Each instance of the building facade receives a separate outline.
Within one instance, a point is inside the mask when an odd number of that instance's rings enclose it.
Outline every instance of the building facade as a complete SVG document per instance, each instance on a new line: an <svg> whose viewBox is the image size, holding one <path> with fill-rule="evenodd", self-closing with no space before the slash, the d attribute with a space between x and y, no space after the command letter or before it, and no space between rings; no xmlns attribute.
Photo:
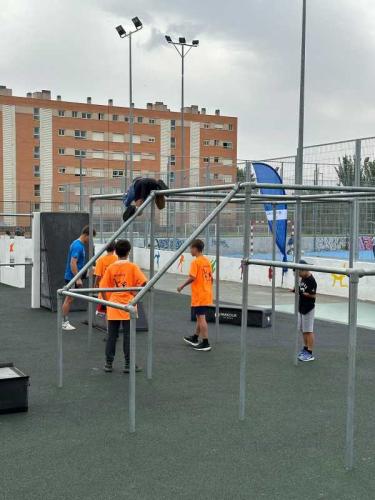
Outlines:
<svg viewBox="0 0 375 500"><path fill-rule="evenodd" d="M107 179L123 178L129 169L129 108L115 106L111 98L106 105L95 104L89 96L85 103L63 101L60 95L52 100L50 91L28 93L26 97L13 96L11 89L0 85L0 200L3 212L12 212L23 204L33 210L64 210L64 192L67 184L78 183L81 171L85 183ZM237 140L237 118L221 116L218 109L213 116L206 114L206 110L193 106L185 108L185 153L184 178L178 174L181 169L181 131L180 112L172 112L162 102L148 103L145 109L133 108L133 175L161 176L176 187L213 183L225 183L234 181L236 174Z"/></svg>

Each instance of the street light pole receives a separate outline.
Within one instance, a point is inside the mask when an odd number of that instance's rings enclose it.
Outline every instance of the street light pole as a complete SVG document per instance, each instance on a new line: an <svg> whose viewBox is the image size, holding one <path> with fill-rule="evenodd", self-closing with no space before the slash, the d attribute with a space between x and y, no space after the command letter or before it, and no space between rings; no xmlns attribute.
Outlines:
<svg viewBox="0 0 375 500"><path fill-rule="evenodd" d="M185 105L184 102L185 84L184 80L185 76L185 58L192 48L196 48L199 44L199 40L194 40L189 45L184 37L179 37L179 42L174 42L170 36L166 35L165 37L168 43L174 46L174 47L181 58L181 164L181 186L179 187L184 187L185 169L185 134L184 113L184 109Z"/></svg>

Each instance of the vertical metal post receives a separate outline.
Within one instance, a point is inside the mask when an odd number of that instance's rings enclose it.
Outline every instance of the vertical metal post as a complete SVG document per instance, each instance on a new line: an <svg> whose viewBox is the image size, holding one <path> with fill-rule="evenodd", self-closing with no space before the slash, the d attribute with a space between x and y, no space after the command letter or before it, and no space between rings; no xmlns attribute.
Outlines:
<svg viewBox="0 0 375 500"><path fill-rule="evenodd" d="M182 61L181 70L181 187L184 187L185 167L185 146L184 123L184 84L185 62L185 47L182 43L181 48L182 49L181 56L181 63Z"/></svg>
<svg viewBox="0 0 375 500"><path fill-rule="evenodd" d="M90 198L89 201L89 231L90 235L89 240L89 261L93 257L94 253L93 229L94 209L94 200ZM93 303L89 301L88 306L88 337L87 341L89 351L91 348L92 335L93 327L93 316L94 312ZM88 269L89 283L89 288L93 288L93 278L92 269Z"/></svg>
<svg viewBox="0 0 375 500"><path fill-rule="evenodd" d="M99 220L100 228L100 241L103 245L104 241L103 228L103 204L101 201L99 205L100 209L100 222ZM100 185L100 194L103 194L103 187L104 186Z"/></svg>
<svg viewBox="0 0 375 500"><path fill-rule="evenodd" d="M353 238L352 240L354 256L354 261L357 261L359 257L359 248L358 244L359 234L359 225L360 215L359 211L360 207L359 200L355 198L353 202ZM361 182L361 140L357 139L355 142L355 171L354 186L360 186Z"/></svg>
<svg viewBox="0 0 375 500"><path fill-rule="evenodd" d="M171 216L171 210L172 208L170 204L171 203L167 203L167 239L168 245L167 247L169 251L171 248L170 232ZM166 183L169 187L170 183L170 156L168 156L167 161L167 178Z"/></svg>
<svg viewBox="0 0 375 500"><path fill-rule="evenodd" d="M239 420L245 420L246 391L246 369L247 347L247 328L248 306L248 287L249 265L243 263L242 303L241 335L240 346L240 378L239 411ZM251 187L247 185L245 189L246 197L244 208L244 228L243 251L243 258L245 259L249 258L250 246L250 233L251 211ZM246 164L246 181L250 181L251 169L250 171L251 165L248 161Z"/></svg>
<svg viewBox="0 0 375 500"><path fill-rule="evenodd" d="M57 357L58 365L58 386L59 388L63 387L63 350L62 327L62 296L57 290L57 349L58 353Z"/></svg>
<svg viewBox="0 0 375 500"><path fill-rule="evenodd" d="M84 208L83 205L83 178L82 159L81 152L80 150L79 165L79 204L80 212L83 212Z"/></svg>
<svg viewBox="0 0 375 500"><path fill-rule="evenodd" d="M152 380L153 364L153 346L154 324L154 288L151 288L149 295L149 315L148 313L149 320L149 324L147 340L147 378ZM150 226L150 254L149 269L150 267L149 275L150 279L154 276L155 262L155 204L154 202L151 203Z"/></svg>
<svg viewBox="0 0 375 500"><path fill-rule="evenodd" d="M348 378L347 401L346 435L345 465L348 470L352 469L354 464L354 423L355 401L356 362L357 330L357 311L358 291L359 277L356 273L350 275L349 290L349 335L348 358Z"/></svg>
<svg viewBox="0 0 375 500"><path fill-rule="evenodd" d="M356 214L355 199L353 199L348 202L349 214L350 231L349 242L349 268L354 268L355 256L356 251L356 247L358 240L357 234L354 226L355 226L354 219L355 221Z"/></svg>
<svg viewBox="0 0 375 500"><path fill-rule="evenodd" d="M133 148L133 123L134 119L133 114L133 93L132 70L132 33L130 33L128 37L129 41L129 142L130 164L130 185L133 181L133 177L134 173L133 168L133 161L134 157ZM134 254L133 248L134 244L134 238L133 223L129 229L129 239L131 246L131 250L129 259L132 263Z"/></svg>
<svg viewBox="0 0 375 500"><path fill-rule="evenodd" d="M205 230L205 237L206 245L205 243L206 250L206 254L209 254L210 250L210 246L209 235L210 234L209 230L209 226L207 226ZM206 170L205 174L206 180L206 186L210 185L209 172L209 163L206 163ZM210 204L206 202L205 212L205 216L206 218L209 214L210 210Z"/></svg>
<svg viewBox="0 0 375 500"><path fill-rule="evenodd" d="M129 429L130 433L135 433L135 406L136 374L135 368L136 360L136 318L134 314L135 313L131 313L130 326L130 362L129 385Z"/></svg>
<svg viewBox="0 0 375 500"><path fill-rule="evenodd" d="M275 313L276 299L275 295L276 281L276 269L274 266L272 269L272 333L273 339L275 336ZM276 204L274 203L272 204L273 212L272 237L272 260L275 261L276 259L276 219L277 221L276 214L277 216L276 208Z"/></svg>
<svg viewBox="0 0 375 500"><path fill-rule="evenodd" d="M216 246L215 271L216 277L215 275L216 280L215 287L216 288L215 295L216 299L215 306L215 324L216 340L216 344L219 340L220 332L220 232L220 212L216 217Z"/></svg>

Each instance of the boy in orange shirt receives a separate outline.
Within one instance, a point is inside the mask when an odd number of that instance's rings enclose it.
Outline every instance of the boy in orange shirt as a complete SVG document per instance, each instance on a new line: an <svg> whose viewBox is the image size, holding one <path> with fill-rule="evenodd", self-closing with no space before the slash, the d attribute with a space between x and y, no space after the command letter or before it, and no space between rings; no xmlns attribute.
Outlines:
<svg viewBox="0 0 375 500"><path fill-rule="evenodd" d="M147 279L139 267L135 264L127 260L129 254L131 249L131 245L128 240L118 240L115 245L115 251L118 257L117 261L113 263L108 267L100 284L102 288L114 288L137 287L143 286L147 283ZM129 373L130 363L130 316L129 312L114 308L107 307L108 337L105 350L106 360L104 371L108 372L112 372L116 349L116 340L121 326L123 330L123 349L125 360L124 373ZM130 291L124 291L122 292L103 292L104 299L116 303L124 305L128 304L134 297L135 293ZM140 367L136 367L136 371L141 371Z"/></svg>
<svg viewBox="0 0 375 500"><path fill-rule="evenodd" d="M107 268L118 259L117 255L115 253L115 242L111 242L113 243L108 244L106 248L106 255L100 256L96 262L94 274L95 274L95 278L94 287L99 289L100 283L104 275ZM106 306L99 304L97 308L97 314L105 315L106 311ZM101 293L97 297L102 298Z"/></svg>
<svg viewBox="0 0 375 500"><path fill-rule="evenodd" d="M189 277L185 283L178 287L177 291L180 292L187 286L191 284L192 296L191 305L197 321L196 326L196 333L188 337L184 337L184 341L198 351L210 351L211 347L208 340L208 327L206 319L206 314L208 306L212 305L213 299L212 288L213 280L211 262L203 255L204 243L201 239L196 239L191 244L190 248L191 254L195 259L190 266Z"/></svg>

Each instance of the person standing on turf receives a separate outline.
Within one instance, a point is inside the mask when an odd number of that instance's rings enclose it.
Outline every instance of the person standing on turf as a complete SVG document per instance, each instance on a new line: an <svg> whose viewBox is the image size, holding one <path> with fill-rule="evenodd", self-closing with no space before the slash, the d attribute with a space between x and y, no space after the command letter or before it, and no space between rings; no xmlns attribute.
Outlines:
<svg viewBox="0 0 375 500"><path fill-rule="evenodd" d="M89 242L90 236L89 226L87 225L82 229L80 237L74 241L70 246L66 264L66 267L64 276L65 284L69 283L74 277L84 266L86 258L85 247ZM62 328L63 330L72 331L76 329L69 321L68 315L69 315L71 305L74 299L72 297L66 296L62 308L63 319ZM81 288L83 284L81 278L75 282L75 288ZM93 229L93 237L97 232Z"/></svg>
<svg viewBox="0 0 375 500"><path fill-rule="evenodd" d="M132 246L128 240L118 240L114 248L119 259L108 267L100 283L102 288L114 288L139 287L143 286L147 283L147 279L139 267L135 264L127 260ZM108 334L105 353L106 359L104 367L104 372L112 372L116 349L116 342L121 326L123 330L123 350L125 361L123 372L129 374L130 362L130 316L129 312L111 307L107 307L107 322ZM112 302L124 305L128 304L134 297L134 292L128 291L103 293L104 300L108 300ZM136 371L141 371L140 367L136 367Z"/></svg>
<svg viewBox="0 0 375 500"><path fill-rule="evenodd" d="M203 254L204 246L204 242L199 239L195 239L191 244L190 248L191 254L195 258L190 266L189 276L186 282L176 289L180 293L186 286L191 285L191 292L192 290L191 301L192 311L196 318L196 333L188 337L184 337L184 341L198 351L210 351L211 347L208 340L208 327L206 318L207 308L213 304L213 295L212 291L213 279L211 263Z"/></svg>
<svg viewBox="0 0 375 500"><path fill-rule="evenodd" d="M133 181L128 190L123 197L123 202L126 209L123 215L123 222L127 221L130 217L134 215L136 211L148 197L152 191L155 191L168 189L168 186L161 180L157 180L153 178L147 178L137 177ZM161 210L165 208L165 196L160 194L155 196L155 205Z"/></svg>
<svg viewBox="0 0 375 500"><path fill-rule="evenodd" d="M315 305L317 288L317 284L315 278L309 270L300 270L299 273L300 280L299 287L299 305L298 320L299 328L303 334L304 346L298 356L298 360L304 362L314 361L315 359L313 354L314 342L314 327ZM300 264L307 264L307 262L301 259Z"/></svg>

